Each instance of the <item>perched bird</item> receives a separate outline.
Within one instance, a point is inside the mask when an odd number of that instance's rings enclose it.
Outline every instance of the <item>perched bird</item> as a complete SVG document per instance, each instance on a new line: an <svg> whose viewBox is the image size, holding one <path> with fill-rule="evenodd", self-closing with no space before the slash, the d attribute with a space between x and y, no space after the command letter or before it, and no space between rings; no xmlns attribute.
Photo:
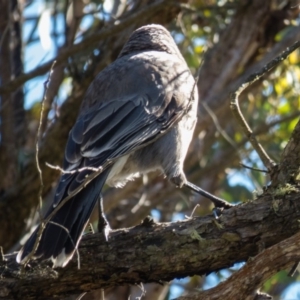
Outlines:
<svg viewBox="0 0 300 300"><path fill-rule="evenodd" d="M82 234L105 183L111 186L122 187L126 182L151 171L159 170L173 183L180 188L188 182L183 171L183 165L196 123L197 116L198 93L193 76L169 32L161 25L147 25L134 31L114 62L99 73L87 90L77 120L70 132L66 147L63 168L65 172L60 178L52 205L46 215L51 220L46 225L38 242L36 243L39 226L25 244L17 256L17 262L24 263L36 244L37 248L32 258L53 259L54 267L65 266L72 257L79 243ZM102 172L85 185L81 184L94 174L92 168L104 167ZM54 214L53 210L68 197L69 198Z"/></svg>

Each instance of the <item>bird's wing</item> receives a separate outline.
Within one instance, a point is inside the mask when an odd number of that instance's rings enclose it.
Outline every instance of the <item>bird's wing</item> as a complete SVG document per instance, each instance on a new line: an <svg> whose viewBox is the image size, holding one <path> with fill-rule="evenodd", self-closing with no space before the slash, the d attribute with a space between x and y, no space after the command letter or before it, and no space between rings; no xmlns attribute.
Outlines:
<svg viewBox="0 0 300 300"><path fill-rule="evenodd" d="M91 109L80 116L70 133L65 152L64 170L69 171L73 171L79 168L92 167L98 168L103 165L108 161L112 161L152 142L169 130L182 116L187 108L183 107L186 101L178 101L171 93L167 94L158 94L156 95L164 99L149 99L149 95L127 97L127 99L121 99L103 103L96 109ZM60 201L71 193L82 184L87 175L91 174L92 170L86 169L82 171L74 174L64 174L61 179L58 185L53 205L56 206ZM156 103L154 107L148 103Z"/></svg>

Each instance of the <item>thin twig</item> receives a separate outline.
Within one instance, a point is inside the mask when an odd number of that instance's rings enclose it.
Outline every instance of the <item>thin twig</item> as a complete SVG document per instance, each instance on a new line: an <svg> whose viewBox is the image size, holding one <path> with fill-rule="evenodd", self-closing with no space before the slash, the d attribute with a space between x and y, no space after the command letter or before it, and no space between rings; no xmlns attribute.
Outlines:
<svg viewBox="0 0 300 300"><path fill-rule="evenodd" d="M146 295L146 291L144 286L142 282L138 284L135 285L140 288L141 292L142 293L140 297L135 297L139 300L140 300Z"/></svg>
<svg viewBox="0 0 300 300"><path fill-rule="evenodd" d="M95 232L95 230L92 223L90 223L88 224L88 228L89 228L91 233L94 234Z"/></svg>
<svg viewBox="0 0 300 300"><path fill-rule="evenodd" d="M3 248L4 247L0 246L0 262L2 262L6 260L4 256Z"/></svg>
<svg viewBox="0 0 300 300"><path fill-rule="evenodd" d="M185 215L185 218L188 219L192 219L195 212L198 207L200 207L200 204L196 204L192 211L191 215L189 216Z"/></svg>
<svg viewBox="0 0 300 300"><path fill-rule="evenodd" d="M266 73L276 66L289 56L288 55L298 48L300 47L300 41L298 41L292 46L287 48L283 53L272 60L263 67L260 71L249 76L247 80L234 92L230 96L231 100L230 107L237 121L241 127L244 133L251 143L253 147L257 152L260 158L267 169L270 173L275 166L275 164L265 151L262 146L257 140L252 130L245 119L240 109L239 105L238 98L243 91L249 86L259 79Z"/></svg>
<svg viewBox="0 0 300 300"><path fill-rule="evenodd" d="M49 215L47 219L43 220L41 211L42 205L42 196L44 184L43 183L43 177L39 162L39 145L41 137L41 130L43 123L44 104L46 100L47 91L49 82L50 82L52 73L56 63L55 60L53 63L47 79L44 84L45 89L44 94L43 101L42 99L41 109L36 141L36 153L35 157L36 161L36 165L39 175L40 182L39 197L39 204L38 208L40 220L40 227L37 233L37 237L31 252L27 256L22 266L26 266L30 260L34 255L37 249L43 232L45 228L48 223L60 227L66 231L71 241L72 242L78 258L78 269L80 269L80 258L78 250L74 242L71 237L68 229L62 225L52 221L50 221L52 216L53 216L53 212ZM58 169L62 172L65 172L61 168L57 167L53 167L54 169ZM58 210L54 209L55 213ZM75 173L76 170L72 171Z"/></svg>
<svg viewBox="0 0 300 300"><path fill-rule="evenodd" d="M39 145L41 138L41 132L42 124L44 109L44 104L46 99L46 95L49 81L50 81L53 70L56 63L56 61L54 61L51 68L47 79L44 84L45 89L44 90L44 96L42 100L41 107L39 122L36 139L35 157L37 170L39 175L40 185L38 196L39 200L38 210L39 212L39 216L41 223L40 227L38 231L36 240L33 247L32 251L29 253L24 262L24 266L27 266L26 265L33 256L37 248L43 231L45 226L42 221L41 209L42 207L42 196L44 185L43 180L43 176L42 171L40 167L39 160Z"/></svg>
<svg viewBox="0 0 300 300"><path fill-rule="evenodd" d="M252 171L257 171L265 173L270 173L268 172L270 171L261 169L248 166L242 163L240 163L241 166L247 169L254 170Z"/></svg>
<svg viewBox="0 0 300 300"><path fill-rule="evenodd" d="M131 213L136 213L145 203L147 199L147 191L145 187L147 186L148 182L148 175L144 174L142 177L143 185L144 186L142 194L140 197L140 198L136 205L131 209Z"/></svg>
<svg viewBox="0 0 300 300"><path fill-rule="evenodd" d="M80 300L88 293L86 292L81 294L80 294L78 298L75 300ZM101 298L101 300L102 300L102 299Z"/></svg>
<svg viewBox="0 0 300 300"><path fill-rule="evenodd" d="M105 293L104 289L101 289L101 294L100 298L101 296L101 300L105 300Z"/></svg>
<svg viewBox="0 0 300 300"><path fill-rule="evenodd" d="M73 174L82 172L86 170L95 171L93 172L103 171L103 167L101 167L101 166L97 168L95 167L85 167L77 169L71 171L67 171L58 166L55 166L50 164L46 162L45 164L50 168L55 170L59 170L62 174Z"/></svg>
<svg viewBox="0 0 300 300"><path fill-rule="evenodd" d="M269 129L270 129L275 126L285 122L291 121L297 118L298 117L300 117L300 111L296 111L292 113L282 116L282 117L272 121L268 123L263 124L259 127L255 129L253 133L256 135L258 135L264 133Z"/></svg>
<svg viewBox="0 0 300 300"><path fill-rule="evenodd" d="M48 72L52 65L55 60L56 62L56 66L60 65L66 61L69 57L82 51L86 51L87 47L92 47L98 44L100 40L102 40L115 34L119 34L121 32L126 28L130 26L139 20L143 19L148 18L153 15L158 11L168 6L172 6L173 1L167 0L161 0L145 7L135 13L130 14L128 17L123 19L109 27L105 28L98 32L86 38L82 41L67 48L62 50L54 59L38 67L33 70L18 77L4 85L0 87L0 94L4 93L8 93L13 91L26 82L34 77L42 75Z"/></svg>
<svg viewBox="0 0 300 300"><path fill-rule="evenodd" d="M238 154L241 161L244 159L245 155L242 151L243 150L239 149L238 145L227 133L221 126L216 115L209 106L206 102L200 102L200 103L204 108L212 119L213 122L217 130L223 137L233 148L237 153ZM251 181L252 181L254 185L257 185L256 180L253 176L252 173L246 172L245 171L245 176L248 176Z"/></svg>
<svg viewBox="0 0 300 300"><path fill-rule="evenodd" d="M47 79L44 83L44 95L41 104L41 108L39 122L36 139L35 152L35 157L37 170L39 175L40 185L38 196L39 196L39 210L40 216L41 218L42 199L42 195L44 186L43 179L42 171L40 167L39 160L39 146L41 139L41 132L43 121L44 107L45 109L46 94L48 89L48 85L56 62L55 60L53 63Z"/></svg>
<svg viewBox="0 0 300 300"><path fill-rule="evenodd" d="M200 102L200 103L204 108L211 118L212 119L215 126L217 130L230 145L237 151L239 151L239 150L234 140L232 140L230 136L229 136L225 130L223 130L217 118L217 117L212 110L208 105L208 104L204 102Z"/></svg>
<svg viewBox="0 0 300 300"><path fill-rule="evenodd" d="M297 261L297 263L296 261L290 270L288 274L288 277L293 277L295 274L299 266L299 261Z"/></svg>

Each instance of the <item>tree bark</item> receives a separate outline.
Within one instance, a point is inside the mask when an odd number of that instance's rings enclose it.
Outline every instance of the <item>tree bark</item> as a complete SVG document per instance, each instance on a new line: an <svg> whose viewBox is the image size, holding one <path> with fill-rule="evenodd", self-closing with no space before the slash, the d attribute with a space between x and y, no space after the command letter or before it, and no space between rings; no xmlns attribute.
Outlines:
<svg viewBox="0 0 300 300"><path fill-rule="evenodd" d="M216 287L209 290L198 293L192 293L186 296L179 297L177 300L215 300L220 299L229 300L233 299L238 300L245 300L273 299L268 295L257 292L257 289L261 287L262 283L268 279L273 275L280 270L290 267L293 262L299 260L300 232L287 239L261 252L254 258L249 258L247 264L234 274L230 278L224 282L222 282Z"/></svg>
<svg viewBox="0 0 300 300"><path fill-rule="evenodd" d="M289 187L285 190L281 189L267 191L256 199L224 211L222 215L218 221L211 215L204 217L198 217L174 223L153 223L147 219L140 225L132 228L113 231L107 244L101 234L89 234L84 237L79 248L80 257L75 256L67 268L52 270L49 263L40 263L32 262L25 270L21 270L15 259L15 254L6 255L0 265L0 271L2 275L0 283L0 299L51 299L98 289L122 285L153 282L162 283L177 278L195 275L204 275L231 266L237 262L247 261L269 247L298 233L293 239L297 241L296 249L300 243L298 236L300 212L298 203L300 196L300 192L295 188ZM280 255L274 254L277 258L275 272L300 258L300 254L292 247L287 250L293 252L284 259L280 259ZM262 276L261 281L267 278Z"/></svg>

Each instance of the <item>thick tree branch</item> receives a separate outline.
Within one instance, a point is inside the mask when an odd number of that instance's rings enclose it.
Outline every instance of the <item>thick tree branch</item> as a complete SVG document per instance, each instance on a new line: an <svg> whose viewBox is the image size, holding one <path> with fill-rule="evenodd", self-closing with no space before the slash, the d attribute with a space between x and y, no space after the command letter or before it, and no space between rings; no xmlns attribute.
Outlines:
<svg viewBox="0 0 300 300"><path fill-rule="evenodd" d="M15 255L7 255L0 265L0 273L2 277L0 284L0 299L50 299L55 296L59 297L107 287L144 282L161 282L196 274L203 275L230 266L236 262L245 261L267 248L291 236L299 231L299 221L300 215L299 204L300 192L290 188L283 188L267 193L255 200L232 208L225 211L221 218L217 221L211 216L192 219L174 223L153 224L146 221L141 225L130 229L120 230L113 232L107 244L100 234L85 235L80 247L81 270L77 269L76 256L65 269L52 270L46 263L37 264L33 262L32 267L21 274L19 267L15 262ZM293 255L288 262L296 260Z"/></svg>
<svg viewBox="0 0 300 300"><path fill-rule="evenodd" d="M247 264L235 273L228 279L226 281L222 282L216 287L206 291L177 298L177 300L200 300L204 299L209 300L215 300L220 299L225 300L229 300L233 299L238 300L255 300L257 296L257 290L261 285L265 281L280 270L288 268L294 261L300 260L300 254L299 250L300 244L300 231L298 233L287 239L261 252L254 258L249 258Z"/></svg>

